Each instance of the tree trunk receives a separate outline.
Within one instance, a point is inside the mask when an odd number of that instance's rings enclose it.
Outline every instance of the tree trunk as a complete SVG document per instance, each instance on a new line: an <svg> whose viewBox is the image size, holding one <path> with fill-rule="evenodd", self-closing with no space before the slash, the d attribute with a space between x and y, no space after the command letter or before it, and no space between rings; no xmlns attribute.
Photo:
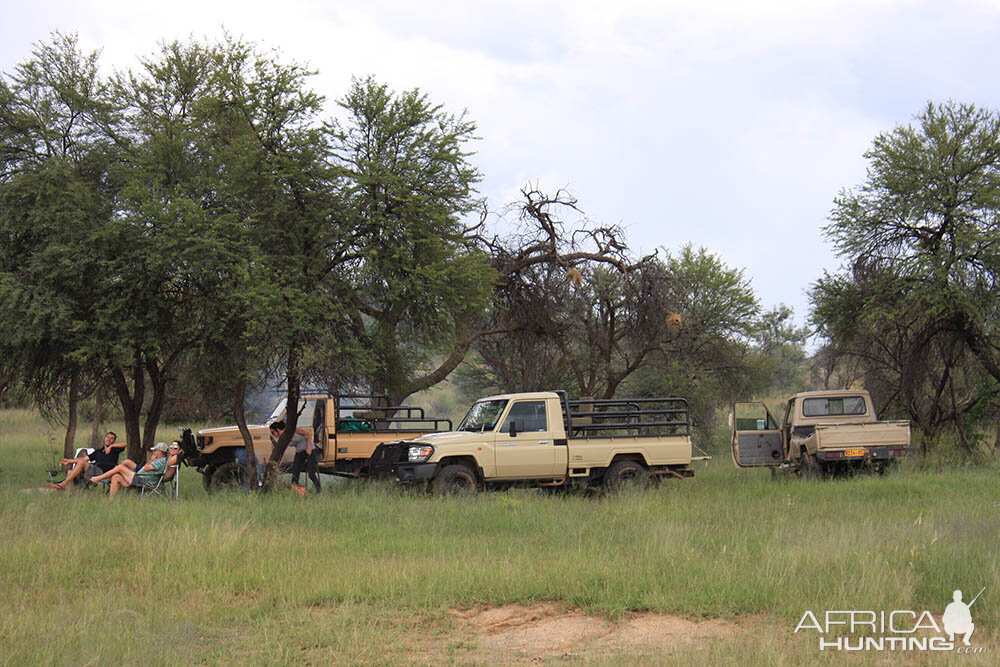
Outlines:
<svg viewBox="0 0 1000 667"><path fill-rule="evenodd" d="M73 372L70 380L68 398L68 408L67 427L64 442L64 458L71 458L75 450L75 440L78 421L78 411L80 387L80 373L78 369Z"/></svg>
<svg viewBox="0 0 1000 667"><path fill-rule="evenodd" d="M245 414L245 400L246 380L239 382L235 390L233 411L234 417L244 442L246 453L247 479L249 480L251 489L257 489L257 480L256 457L252 436L247 426Z"/></svg>
<svg viewBox="0 0 1000 667"><path fill-rule="evenodd" d="M299 351L296 345L292 344L289 349L286 373L286 384L287 388L286 403L285 430L274 444L265 471L264 490L269 491L273 490L277 479L278 467L290 441L294 435L297 424L301 377L299 366Z"/></svg>
<svg viewBox="0 0 1000 667"><path fill-rule="evenodd" d="M7 378L0 372L0 404L2 404L4 396L7 391L9 387L9 382Z"/></svg>
<svg viewBox="0 0 1000 667"><path fill-rule="evenodd" d="M152 398L146 416L143 432L143 439L142 443L143 451L148 451L155 443L156 433L165 401L167 376L166 367L160 368L156 359L147 358L145 366L149 375L152 391Z"/></svg>
<svg viewBox="0 0 1000 667"><path fill-rule="evenodd" d="M480 338L508 331L508 329L494 329L477 331L461 335L459 340L449 356L435 369L424 376L407 381L399 377L388 377L385 389L391 405L402 405L405 400L414 393L427 389L442 381L461 364L472 344Z"/></svg>
<svg viewBox="0 0 1000 667"><path fill-rule="evenodd" d="M103 409L105 389L103 384L98 384L95 395L95 405L92 423L91 440L91 447L95 449L101 445L103 435L100 431L103 415Z"/></svg>
<svg viewBox="0 0 1000 667"><path fill-rule="evenodd" d="M120 368L116 368L113 372L113 379L124 417L127 445L127 458L139 463L144 463L146 459L142 447L140 423L141 413L144 397L144 372L137 354L132 371L133 391L129 391L129 384L124 371Z"/></svg>

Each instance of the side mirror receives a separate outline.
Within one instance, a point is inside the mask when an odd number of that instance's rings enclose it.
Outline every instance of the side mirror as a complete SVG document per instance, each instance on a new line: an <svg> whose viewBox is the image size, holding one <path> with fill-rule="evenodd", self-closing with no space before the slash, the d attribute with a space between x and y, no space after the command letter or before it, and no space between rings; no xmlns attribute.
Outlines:
<svg viewBox="0 0 1000 667"><path fill-rule="evenodd" d="M513 420L509 422L509 437L517 437L517 422Z"/></svg>

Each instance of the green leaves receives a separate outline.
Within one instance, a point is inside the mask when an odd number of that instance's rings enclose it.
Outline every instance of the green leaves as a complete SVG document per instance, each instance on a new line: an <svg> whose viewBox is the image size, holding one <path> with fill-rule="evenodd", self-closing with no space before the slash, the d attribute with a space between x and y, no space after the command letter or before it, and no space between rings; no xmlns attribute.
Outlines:
<svg viewBox="0 0 1000 667"><path fill-rule="evenodd" d="M466 144L474 138L475 125L461 116L448 115L417 89L397 94L370 78L354 81L350 92L339 102L345 117L327 124L332 159L342 175L342 222L349 231L342 257L347 257L351 275L348 285L356 323L365 323L353 331L375 352L380 370L374 382L397 397L408 395L407 385L424 369L431 356L449 353L462 333L486 307L493 283L493 274L483 255L466 244L462 217L479 206L474 187L481 175L467 160Z"/></svg>
<svg viewBox="0 0 1000 667"><path fill-rule="evenodd" d="M864 362L869 383L885 387L878 399L906 409L926 432L935 432L945 423L960 424L977 372L1000 376L996 355L998 298L997 277L1000 272L1000 116L996 112L950 101L942 105L929 103L913 124L879 135L865 156L869 162L868 178L859 188L842 192L835 201L826 232L852 268L838 276L826 276L813 287L814 321L831 343Z"/></svg>

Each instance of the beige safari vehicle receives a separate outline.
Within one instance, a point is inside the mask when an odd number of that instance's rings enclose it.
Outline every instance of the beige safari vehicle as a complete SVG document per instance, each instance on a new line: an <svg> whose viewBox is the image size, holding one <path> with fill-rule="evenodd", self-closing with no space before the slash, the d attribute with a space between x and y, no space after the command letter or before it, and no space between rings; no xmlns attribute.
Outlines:
<svg viewBox="0 0 1000 667"><path fill-rule="evenodd" d="M646 487L652 479L664 477L692 477L691 462L709 457L693 457L687 401L681 398L655 398L570 401L564 391L494 395L475 402L455 431L420 436L378 446L370 462L372 476L382 476L403 484L428 483L436 494L473 494L486 487L500 488L518 485L545 487L585 486L617 490L627 486Z"/></svg>
<svg viewBox="0 0 1000 667"><path fill-rule="evenodd" d="M414 406L391 406L386 396L333 395L322 393L304 393L299 407L298 427L313 430L313 442L322 450L318 457L318 472L349 477L366 476L369 458L380 443L451 429L451 420L425 417L424 409ZM197 468L202 475L205 488L210 492L232 487L246 486L246 453L243 439L236 425L202 430L182 441L186 463ZM255 457L259 464L267 461L273 449L268 426L286 417L286 401L282 398L264 424L247 426L253 439ZM290 467L295 451L289 447L282 458L281 469Z"/></svg>
<svg viewBox="0 0 1000 667"><path fill-rule="evenodd" d="M869 393L862 390L834 390L798 393L788 400L781 423L776 422L763 402L734 403L730 413L732 457L738 467L794 467L803 478L869 467L880 473L898 459L914 454L910 442L910 427L908 421L878 421Z"/></svg>

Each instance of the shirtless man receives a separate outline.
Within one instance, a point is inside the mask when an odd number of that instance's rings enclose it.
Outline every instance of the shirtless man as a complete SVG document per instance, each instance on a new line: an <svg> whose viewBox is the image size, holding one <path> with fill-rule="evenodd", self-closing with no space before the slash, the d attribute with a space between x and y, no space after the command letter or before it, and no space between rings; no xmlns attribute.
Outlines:
<svg viewBox="0 0 1000 667"><path fill-rule="evenodd" d="M51 485L54 489L63 490L72 489L73 481L82 476L93 466L92 474L99 474L107 472L116 466L122 450L127 447L127 443L121 442L116 442L117 436L114 432L109 431L104 438L104 446L89 453L83 448L77 458L65 458L60 461L60 465L66 465L73 464L73 468L69 470L65 479L58 483Z"/></svg>
<svg viewBox="0 0 1000 667"><path fill-rule="evenodd" d="M114 498L120 489L137 484L152 486L165 471L169 462L167 458L169 449L165 443L159 442L151 449L153 456L146 464L140 467L133 460L127 460L123 463L100 475L92 477L90 481L96 484L106 479L110 479L110 499Z"/></svg>

